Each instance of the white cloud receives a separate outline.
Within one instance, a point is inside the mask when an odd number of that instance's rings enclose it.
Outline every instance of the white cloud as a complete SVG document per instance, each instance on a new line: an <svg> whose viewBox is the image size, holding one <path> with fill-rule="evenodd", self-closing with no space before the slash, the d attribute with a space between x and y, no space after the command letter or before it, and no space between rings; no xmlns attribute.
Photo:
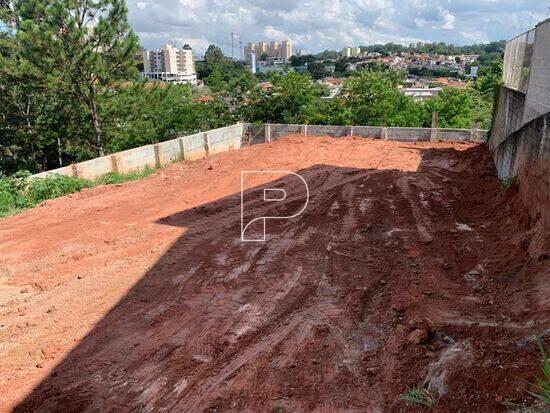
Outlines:
<svg viewBox="0 0 550 413"><path fill-rule="evenodd" d="M231 31L237 35L235 50L238 57L238 41L282 40L288 37L300 48L313 52L329 49L338 50L347 45L364 45L389 41L406 44L415 41L442 41L459 44L510 38L534 25L547 14L547 3L528 0L294 0L127 0L131 24L139 35L143 45L150 48L157 47L171 40L190 44L200 54L212 43L219 45L228 55L231 50Z"/></svg>

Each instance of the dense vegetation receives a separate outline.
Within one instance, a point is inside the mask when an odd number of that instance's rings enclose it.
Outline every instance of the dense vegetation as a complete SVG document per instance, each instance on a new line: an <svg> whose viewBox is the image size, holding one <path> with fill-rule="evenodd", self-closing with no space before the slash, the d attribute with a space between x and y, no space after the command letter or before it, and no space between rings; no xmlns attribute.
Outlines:
<svg viewBox="0 0 550 413"><path fill-rule="evenodd" d="M146 168L126 174L114 173L110 173L91 181L68 176L56 175L50 175L43 179L35 179L30 177L30 173L25 171L20 172L8 177L4 177L0 176L0 217L4 217L35 206L46 200L78 192L85 188L89 188L99 185L105 185L118 184L143 178L153 173L155 169L147 166Z"/></svg>
<svg viewBox="0 0 550 413"><path fill-rule="evenodd" d="M482 69L480 78L470 88L445 90L441 96L423 104L404 96L397 88L407 74L372 65L346 78L342 92L333 99L324 99L329 91L313 81L317 74L288 72L284 75L254 76L242 64L225 57L217 46L209 46L203 62L197 62L197 71L206 86L201 90L183 85L170 85L141 81L136 70L138 45L136 37L128 25L126 8L122 0L20 0L0 2L0 172L7 176L22 170L37 172L92 158L99 155L166 140L181 134L189 134L242 121L250 122L383 125L392 126L431 126L431 111L439 111L440 126L468 128L475 121L479 127L490 127L494 90L500 79L501 64L497 61ZM269 80L271 88L260 87L261 80ZM329 58L335 54L327 51L320 57ZM206 93L210 95L208 99L196 99Z"/></svg>
<svg viewBox="0 0 550 413"><path fill-rule="evenodd" d="M383 45L362 46L361 49L368 52L377 52L383 55L395 54L416 53L447 55L480 55L480 64L484 65L492 61L504 52L505 41L496 41L486 44L481 44L462 46L456 46L451 44L447 44L443 42L427 43L412 43L408 46L404 46L399 44L391 43Z"/></svg>

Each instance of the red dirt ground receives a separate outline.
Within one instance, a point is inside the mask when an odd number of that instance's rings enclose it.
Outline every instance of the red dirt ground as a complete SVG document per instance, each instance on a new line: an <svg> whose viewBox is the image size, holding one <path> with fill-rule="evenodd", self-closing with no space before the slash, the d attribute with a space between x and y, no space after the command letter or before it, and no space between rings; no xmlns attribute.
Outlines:
<svg viewBox="0 0 550 413"><path fill-rule="evenodd" d="M540 365L535 338L542 335L548 345L550 298L548 253L533 257L528 253L535 226L513 189L502 192L485 145L408 143L295 136L190 163L177 163L139 182L96 188L45 203L33 210L0 221L0 411L74 411L348 411L352 412L419 411L398 396L413 386L426 384L438 398L431 410L441 412L506 411L501 402L508 398L521 402ZM267 222L268 243L240 242L240 170L285 170L299 172L309 184L311 196L306 212L294 219ZM298 182L290 178L276 181L290 193L287 201L273 205L260 202L252 187L245 205L248 211L294 213L305 200ZM252 185L268 183L273 177L267 175Z"/></svg>

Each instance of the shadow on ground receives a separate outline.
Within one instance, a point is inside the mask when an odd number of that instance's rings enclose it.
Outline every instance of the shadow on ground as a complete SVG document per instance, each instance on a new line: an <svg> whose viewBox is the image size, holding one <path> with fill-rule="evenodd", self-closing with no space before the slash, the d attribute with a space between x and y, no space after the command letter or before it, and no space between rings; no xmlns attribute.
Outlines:
<svg viewBox="0 0 550 413"><path fill-rule="evenodd" d="M423 368L450 344L432 335L420 347L407 342L409 321L428 314L435 320L452 317L487 317L493 309L481 305L483 298L462 275L491 253L488 245L475 239L487 235L477 225L492 225L491 211L478 211L492 195L487 189L499 188L496 179L479 173L487 164L486 148L473 148L461 153L450 149L424 149L418 171L366 170L320 165L300 171L312 192L306 212L293 219L267 222L268 243L245 243L240 241L240 193L162 219L159 223L186 228L186 232L31 394L14 411L275 411L396 410L407 409L397 396L409 386L423 381ZM251 216L292 215L306 202L302 182L291 175L246 191L245 210ZM284 202L266 203L261 200L265 186L286 189L288 198ZM445 332L455 341L464 340L478 332L455 325ZM468 223L475 231L456 231L456 223ZM455 403L462 403L461 395L455 395Z"/></svg>

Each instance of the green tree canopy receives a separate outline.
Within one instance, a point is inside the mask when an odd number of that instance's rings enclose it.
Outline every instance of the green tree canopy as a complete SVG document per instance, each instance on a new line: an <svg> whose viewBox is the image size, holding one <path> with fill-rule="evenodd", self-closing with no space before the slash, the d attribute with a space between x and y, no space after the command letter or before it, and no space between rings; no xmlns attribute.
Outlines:
<svg viewBox="0 0 550 413"><path fill-rule="evenodd" d="M43 81L52 89L61 93L70 92L78 102L87 106L95 139L94 145L99 155L105 154L98 108L98 88L109 86L115 82L134 78L137 74L135 57L138 50L138 38L130 28L127 19L127 10L123 0L16 0L15 9L19 17L17 35L21 43L21 57L32 67L43 76Z"/></svg>
<svg viewBox="0 0 550 413"><path fill-rule="evenodd" d="M423 122L425 115L423 108L401 92L398 87L404 79L404 73L392 70L365 69L346 79L340 99L342 106L346 107L350 112L353 123L362 125L383 126L420 126Z"/></svg>
<svg viewBox="0 0 550 413"><path fill-rule="evenodd" d="M272 87L266 92L256 91L255 99L251 99L249 106L250 110L248 115L250 120L255 121L274 123L308 123L318 110L321 104L320 97L326 94L326 90L312 82L310 76L290 71L283 75L276 75L271 78Z"/></svg>

